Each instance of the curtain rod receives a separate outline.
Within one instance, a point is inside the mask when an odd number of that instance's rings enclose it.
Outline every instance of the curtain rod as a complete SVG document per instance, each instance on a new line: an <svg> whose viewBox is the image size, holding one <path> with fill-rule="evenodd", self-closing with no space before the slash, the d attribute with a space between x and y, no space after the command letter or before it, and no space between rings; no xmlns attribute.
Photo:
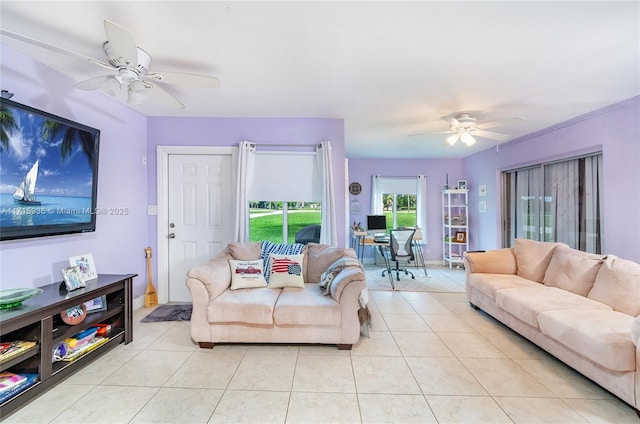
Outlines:
<svg viewBox="0 0 640 424"><path fill-rule="evenodd" d="M401 178L405 179L410 178L420 178L421 176L425 177L427 177L421 174L417 175L405 176L387 176L381 175L375 174L377 175L373 175L374 177L391 179L396 178Z"/></svg>
<svg viewBox="0 0 640 424"><path fill-rule="evenodd" d="M310 148L321 147L320 143L316 144L260 144L254 143L256 147L256 148L263 147L308 147Z"/></svg>

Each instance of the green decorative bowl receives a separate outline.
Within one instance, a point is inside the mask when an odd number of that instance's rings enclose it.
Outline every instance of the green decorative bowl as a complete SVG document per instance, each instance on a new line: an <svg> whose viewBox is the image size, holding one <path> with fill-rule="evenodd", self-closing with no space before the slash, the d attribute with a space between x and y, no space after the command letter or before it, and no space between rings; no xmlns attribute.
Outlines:
<svg viewBox="0 0 640 424"><path fill-rule="evenodd" d="M23 301L29 298L43 293L43 289L33 288L21 288L17 289L0 290L0 309L7 309L16 307L21 305Z"/></svg>

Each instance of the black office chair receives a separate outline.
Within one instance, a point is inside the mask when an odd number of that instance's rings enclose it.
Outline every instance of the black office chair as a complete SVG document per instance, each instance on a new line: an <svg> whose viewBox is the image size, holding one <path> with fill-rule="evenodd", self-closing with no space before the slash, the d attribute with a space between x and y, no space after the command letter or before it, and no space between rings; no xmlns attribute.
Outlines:
<svg viewBox="0 0 640 424"><path fill-rule="evenodd" d="M415 261L412 245L415 229L391 229L389 236L389 250L390 261L395 262L395 268L391 269L389 265L387 270L382 272L383 277L386 271L390 273L396 272L396 280L400 282L400 273L401 271L415 279L414 274L405 268L399 268L399 260L407 260L411 262Z"/></svg>

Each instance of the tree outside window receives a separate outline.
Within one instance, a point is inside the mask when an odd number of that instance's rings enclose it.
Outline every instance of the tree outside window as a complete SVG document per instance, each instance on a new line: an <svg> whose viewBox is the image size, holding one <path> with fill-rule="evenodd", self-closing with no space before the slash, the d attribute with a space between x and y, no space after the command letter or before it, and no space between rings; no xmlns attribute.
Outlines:
<svg viewBox="0 0 640 424"><path fill-rule="evenodd" d="M388 224L389 222L394 224L388 228L411 227L416 227L417 219L417 212L416 208L417 202L417 195L401 194L383 194L383 213L386 215Z"/></svg>

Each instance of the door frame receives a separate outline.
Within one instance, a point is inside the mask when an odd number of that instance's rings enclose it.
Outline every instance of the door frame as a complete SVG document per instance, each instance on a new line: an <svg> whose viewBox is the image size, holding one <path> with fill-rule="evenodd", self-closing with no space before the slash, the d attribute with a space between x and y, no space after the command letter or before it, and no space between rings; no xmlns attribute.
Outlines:
<svg viewBox="0 0 640 424"><path fill-rule="evenodd" d="M156 249L158 297L158 302L161 304L168 303L169 297L169 273L168 266L169 262L168 257L169 250L168 243L168 221L169 189L168 178L169 156L181 154L188 155L214 155L225 156L230 155L232 160L232 175L231 181L234 188L236 184L237 152L239 148L231 146L157 146L157 212ZM235 199L235 188L233 191Z"/></svg>

